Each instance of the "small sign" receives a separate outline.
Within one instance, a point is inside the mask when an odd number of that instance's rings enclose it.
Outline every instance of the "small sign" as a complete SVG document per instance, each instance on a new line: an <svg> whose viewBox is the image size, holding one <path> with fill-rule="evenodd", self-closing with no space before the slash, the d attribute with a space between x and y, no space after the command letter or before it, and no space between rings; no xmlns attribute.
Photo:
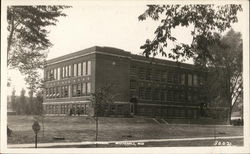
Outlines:
<svg viewBox="0 0 250 154"><path fill-rule="evenodd" d="M35 121L32 126L32 128L36 135L40 130L40 126L38 122L39 121Z"/></svg>

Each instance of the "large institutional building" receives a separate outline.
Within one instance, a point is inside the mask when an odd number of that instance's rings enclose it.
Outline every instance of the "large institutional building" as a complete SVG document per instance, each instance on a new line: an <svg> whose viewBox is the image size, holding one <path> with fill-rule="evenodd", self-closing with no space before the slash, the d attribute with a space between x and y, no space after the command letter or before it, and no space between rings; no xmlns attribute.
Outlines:
<svg viewBox="0 0 250 154"><path fill-rule="evenodd" d="M114 90L115 102L106 106L109 114L120 115L157 116L180 118L195 118L201 116L201 109L206 107L206 95L204 95L204 84L206 80L206 72L199 71L194 65L187 64L152 58L148 58L119 49L107 47L100 47L96 46L84 50L72 53L56 58L47 61L44 73L45 77L45 87L46 91L45 95L44 108L47 114L86 114L88 108L91 108L90 99L91 93L94 93L96 89L112 84L115 85Z"/></svg>

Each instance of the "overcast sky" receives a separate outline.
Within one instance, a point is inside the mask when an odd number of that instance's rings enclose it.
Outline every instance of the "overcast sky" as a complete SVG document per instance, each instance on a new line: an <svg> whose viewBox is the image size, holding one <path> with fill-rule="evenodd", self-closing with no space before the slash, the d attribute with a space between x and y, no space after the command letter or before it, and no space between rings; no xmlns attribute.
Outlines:
<svg viewBox="0 0 250 154"><path fill-rule="evenodd" d="M150 20L142 21L138 21L138 16L144 12L147 7L143 4L131 5L119 5L119 3L115 3L115 5L92 5L72 6L74 7L66 10L67 17L60 17L57 25L49 28L50 30L49 39L54 44L52 48L49 49L48 59L54 58L60 56L94 46L107 46L119 48L137 54L141 54L140 46L144 43L147 38L153 39L152 38L155 28L160 24ZM8 72L12 80L12 86L9 90L8 94L14 86L16 90L16 95L20 94L21 89L26 87L25 82L19 72L13 70ZM191 37L189 28L179 28L174 31L174 34L180 42L189 43L191 42ZM239 15L239 22L232 27L237 31L241 31L242 29L244 17L241 12Z"/></svg>

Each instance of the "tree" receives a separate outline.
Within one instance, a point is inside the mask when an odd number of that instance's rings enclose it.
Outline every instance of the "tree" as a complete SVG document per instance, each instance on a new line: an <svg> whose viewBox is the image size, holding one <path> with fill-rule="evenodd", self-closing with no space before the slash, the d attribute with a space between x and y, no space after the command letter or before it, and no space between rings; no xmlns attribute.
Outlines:
<svg viewBox="0 0 250 154"><path fill-rule="evenodd" d="M222 32L231 27L231 24L238 21L237 17L237 13L242 10L241 5L210 5L148 5L146 11L137 18L140 20L146 20L148 17L160 22L154 33L155 37L153 40L147 39L145 44L141 46L141 49L144 49L143 54L147 57L152 56L150 55L156 56L157 54L178 60L182 57L181 62L189 58L193 58L197 60L201 59L206 66L207 59L213 59L208 49L213 44L220 39L216 32ZM171 34L172 30L180 26L183 27L188 27L192 29L190 34L193 38L191 44L187 44L176 41L178 40ZM174 47L168 52L166 50L170 43L174 43Z"/></svg>
<svg viewBox="0 0 250 154"><path fill-rule="evenodd" d="M10 68L14 68L19 70L22 74L26 76L25 80L29 86L30 92L30 96L33 97L33 94L36 89L38 81L40 77L38 73L38 69L43 69L47 55L46 50L53 45L48 38L49 30L48 32L47 27L55 25L58 21L57 17L66 16L66 14L62 12L65 8L69 8L69 6L8 6L7 11L8 32L9 32L7 40L7 66Z"/></svg>
<svg viewBox="0 0 250 154"><path fill-rule="evenodd" d="M27 92L23 89L22 88L20 96L19 105L18 104L20 112L22 114L26 114L26 103L25 92Z"/></svg>
<svg viewBox="0 0 250 154"><path fill-rule="evenodd" d="M93 116L95 120L96 124L96 142L98 139L98 117L102 115L106 112L105 109L108 105L113 103L116 96L112 93L114 86L112 85L108 85L101 88L97 89L96 89L95 93L93 93L91 94L91 98L90 100L94 110Z"/></svg>
<svg viewBox="0 0 250 154"><path fill-rule="evenodd" d="M237 101L241 100L243 92L243 86L242 69L243 63L242 65L243 57L243 42L241 37L241 33L235 32L232 28L231 30L212 46L209 49L209 51L214 60L207 61L207 67L210 71L213 74L209 84L210 85L209 92L210 96L220 97L225 100L222 103L226 101L229 104L225 104L229 107L228 118L230 121L231 117L231 112L232 108ZM218 100L217 103L222 100ZM199 64L200 61L196 62Z"/></svg>
<svg viewBox="0 0 250 154"><path fill-rule="evenodd" d="M17 112L16 111L16 107L17 109L16 104L16 95L15 94L16 90L13 88L11 98L11 104L13 111Z"/></svg>
<svg viewBox="0 0 250 154"><path fill-rule="evenodd" d="M44 54L39 51L44 51L49 48L52 44L47 37L49 32L46 28L49 26L56 25L57 18L61 16L66 16L66 14L62 12L64 8L69 8L69 6L8 6L7 11L8 32L9 32L7 40L7 63L9 67L18 68L21 72L24 68L19 66L25 65L29 62L34 62L29 65L35 65L34 60L44 56Z"/></svg>

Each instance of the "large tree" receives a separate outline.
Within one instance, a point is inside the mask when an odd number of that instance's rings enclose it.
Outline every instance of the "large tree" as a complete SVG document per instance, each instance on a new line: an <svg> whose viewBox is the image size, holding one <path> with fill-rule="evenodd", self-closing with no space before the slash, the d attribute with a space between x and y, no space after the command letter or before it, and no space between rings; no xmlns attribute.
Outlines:
<svg viewBox="0 0 250 154"><path fill-rule="evenodd" d="M222 36L222 38L212 46L209 47L209 50L213 59L207 62L207 67L210 71L211 77L209 85L209 93L211 96L215 96L215 98L223 99L228 102L227 106L229 106L229 114L228 116L230 119L232 107L240 100L242 100L243 92L243 81L242 72L243 50L243 42L241 37L241 33L235 32L232 28L226 35ZM198 65L201 61L197 61ZM217 104L220 101L218 100Z"/></svg>
<svg viewBox="0 0 250 154"><path fill-rule="evenodd" d="M237 13L242 10L241 5L215 5L211 4L203 5L148 5L146 11L138 17L140 21L149 18L159 22L159 26L155 30L153 39L147 39L144 45L140 47L144 50L143 53L146 57L152 56L150 55L156 56L157 54L178 60L182 57L181 61L190 58L199 59L203 59L204 63L205 63L204 59L212 58L209 52L208 47L212 45L215 42L219 40L218 36L215 32L222 32L231 27L231 24L238 21L237 17ZM177 38L172 35L172 30L178 27L188 27L191 29L190 34L193 38L191 44L187 44L182 42L178 42ZM170 43L172 43L175 45L170 50L166 50Z"/></svg>
<svg viewBox="0 0 250 154"><path fill-rule="evenodd" d="M8 26L7 28L9 33L7 39L7 64L8 68L18 69L25 77L26 82L30 90L31 97L33 97L33 92L37 89L40 78L38 73L38 69L42 69L44 65L47 54L46 50L53 45L48 38L49 30L48 32L48 27L54 25L58 22L58 18L62 16L67 16L62 11L70 6L8 6L7 11L7 16Z"/></svg>

